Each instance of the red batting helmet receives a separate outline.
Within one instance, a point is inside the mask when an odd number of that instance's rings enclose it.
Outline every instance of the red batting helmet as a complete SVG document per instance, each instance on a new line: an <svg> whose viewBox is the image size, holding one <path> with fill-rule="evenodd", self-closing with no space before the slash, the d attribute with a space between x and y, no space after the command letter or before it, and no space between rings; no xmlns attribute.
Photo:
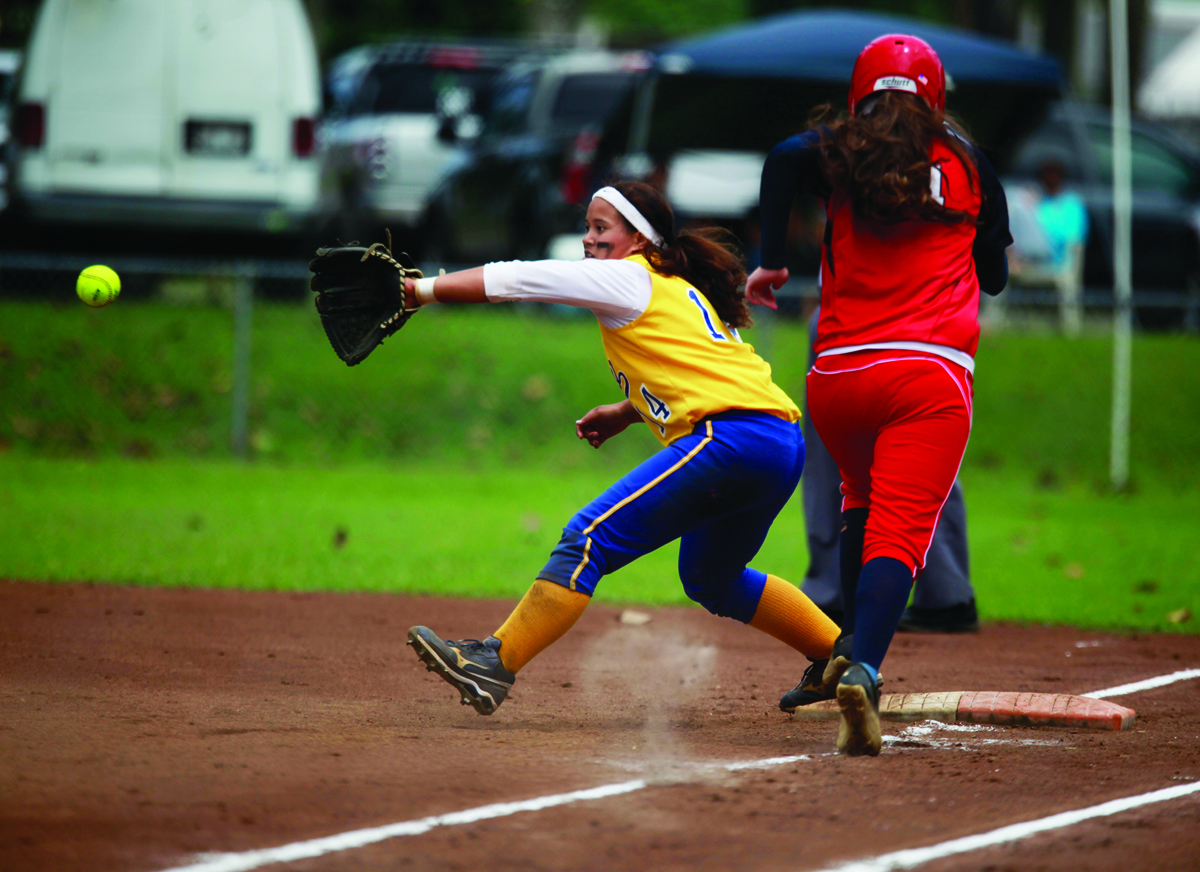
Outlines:
<svg viewBox="0 0 1200 872"><path fill-rule="evenodd" d="M932 107L943 113L945 109L945 72L939 57L929 44L915 36L899 34L889 34L877 38L867 45L857 58L852 75L849 97L849 108L852 116L858 103L873 92L884 90L897 90L918 94Z"/></svg>

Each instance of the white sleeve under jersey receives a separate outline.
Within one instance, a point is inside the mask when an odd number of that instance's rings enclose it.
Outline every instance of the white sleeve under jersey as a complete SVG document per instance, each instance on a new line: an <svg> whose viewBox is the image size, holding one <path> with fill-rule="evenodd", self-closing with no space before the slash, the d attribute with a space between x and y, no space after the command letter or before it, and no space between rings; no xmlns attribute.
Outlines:
<svg viewBox="0 0 1200 872"><path fill-rule="evenodd" d="M484 267L484 280L486 296L490 302L525 301L565 304L591 310L604 326L614 329L629 324L644 312L651 299L651 278L649 272L637 263L621 259L589 259L578 261L517 261L488 263Z"/></svg>

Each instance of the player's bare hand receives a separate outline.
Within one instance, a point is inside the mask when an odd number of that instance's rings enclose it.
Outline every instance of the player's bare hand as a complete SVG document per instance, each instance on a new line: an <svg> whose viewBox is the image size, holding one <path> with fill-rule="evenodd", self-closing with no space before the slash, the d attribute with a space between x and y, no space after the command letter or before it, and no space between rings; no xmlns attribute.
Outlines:
<svg viewBox="0 0 1200 872"><path fill-rule="evenodd" d="M789 278L789 271L785 268L776 270L759 267L747 279L745 295L748 302L752 304L766 306L773 310L777 309L777 303L773 291L783 286Z"/></svg>
<svg viewBox="0 0 1200 872"><path fill-rule="evenodd" d="M620 403L599 406L592 409L576 422L577 437L585 440L595 448L599 448L604 442L621 432L640 417L628 399Z"/></svg>

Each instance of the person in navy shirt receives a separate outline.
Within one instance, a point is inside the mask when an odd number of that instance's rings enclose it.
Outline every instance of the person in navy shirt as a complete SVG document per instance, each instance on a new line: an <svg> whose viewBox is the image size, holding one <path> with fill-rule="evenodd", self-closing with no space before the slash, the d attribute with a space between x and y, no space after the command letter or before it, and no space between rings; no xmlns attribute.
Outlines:
<svg viewBox="0 0 1200 872"><path fill-rule="evenodd" d="M986 158L945 116L945 73L934 48L916 37L893 33L870 42L855 61L849 97L849 113L781 143L767 157L761 180L761 264L746 282L749 302L775 307L773 290L787 280L784 246L791 204L798 191L813 194L825 202L826 222L821 267L821 306L814 349L818 359L807 376L807 398L813 424L838 465L842 481L841 575L844 613L842 630L816 692L836 697L842 714L836 748L847 755L878 755L882 745L879 717L879 671L917 576L924 567L934 531L957 476L970 431L980 292L997 295L1007 283L1006 247L1011 244L1004 191Z"/></svg>

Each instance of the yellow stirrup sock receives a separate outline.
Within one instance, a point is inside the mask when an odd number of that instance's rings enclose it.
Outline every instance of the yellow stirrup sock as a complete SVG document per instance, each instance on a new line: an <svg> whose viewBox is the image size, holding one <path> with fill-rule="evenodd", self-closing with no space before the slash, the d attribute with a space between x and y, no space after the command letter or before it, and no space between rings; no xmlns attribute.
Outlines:
<svg viewBox="0 0 1200 872"><path fill-rule="evenodd" d="M590 601L590 596L580 591L574 591L550 581L537 579L504 623L493 635L502 641L499 655L504 667L515 674L538 654L565 634L580 617Z"/></svg>
<svg viewBox="0 0 1200 872"><path fill-rule="evenodd" d="M783 579L768 573L762 596L750 625L782 641L809 658L828 657L839 632L839 626L829 618L797 587Z"/></svg>

